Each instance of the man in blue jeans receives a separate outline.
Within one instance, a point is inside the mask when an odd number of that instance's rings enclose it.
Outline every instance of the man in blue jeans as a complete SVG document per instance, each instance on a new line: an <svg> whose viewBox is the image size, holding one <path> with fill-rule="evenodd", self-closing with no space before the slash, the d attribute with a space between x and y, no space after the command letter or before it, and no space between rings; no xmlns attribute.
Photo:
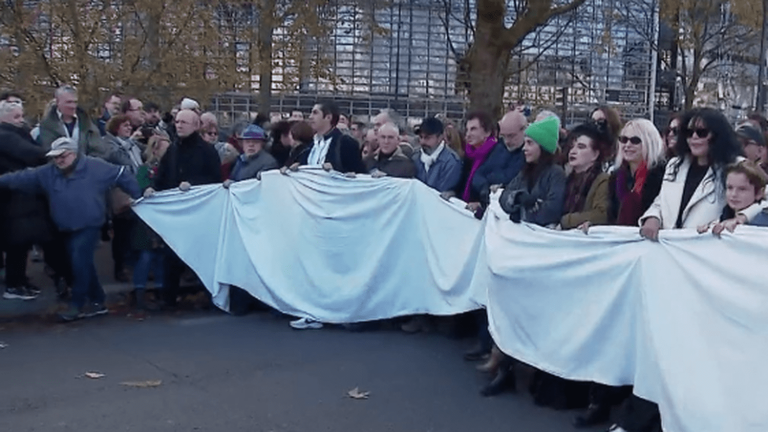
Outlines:
<svg viewBox="0 0 768 432"><path fill-rule="evenodd" d="M47 196L52 219L65 237L73 275L72 296L70 307L60 315L63 320L68 321L109 313L104 304L105 295L98 278L94 262L95 251L100 239L100 230L106 219L107 207L106 199L110 190L116 186L136 200L142 194L135 178L123 167L110 164L102 160L78 154L78 144L69 138L63 137L54 141L47 155L53 161L41 167L0 175L0 188L4 188L43 193Z"/></svg>

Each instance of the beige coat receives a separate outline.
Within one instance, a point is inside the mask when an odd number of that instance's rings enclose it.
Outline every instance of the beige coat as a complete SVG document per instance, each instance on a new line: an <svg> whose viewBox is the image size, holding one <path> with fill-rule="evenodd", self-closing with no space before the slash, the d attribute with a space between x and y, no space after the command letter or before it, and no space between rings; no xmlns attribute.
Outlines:
<svg viewBox="0 0 768 432"><path fill-rule="evenodd" d="M641 227L645 220L653 216L661 220L661 229L674 229L681 203L685 182L691 163L690 157L683 161L675 178L671 180L678 158L673 158L668 162L661 190L651 206L639 220ZM715 179L714 172L711 167L695 191L683 213L683 228L695 228L701 225L706 225L719 218L726 203L724 190L721 179ZM745 215L749 221L762 212L762 206L757 203L739 213ZM745 160L740 157L738 161Z"/></svg>

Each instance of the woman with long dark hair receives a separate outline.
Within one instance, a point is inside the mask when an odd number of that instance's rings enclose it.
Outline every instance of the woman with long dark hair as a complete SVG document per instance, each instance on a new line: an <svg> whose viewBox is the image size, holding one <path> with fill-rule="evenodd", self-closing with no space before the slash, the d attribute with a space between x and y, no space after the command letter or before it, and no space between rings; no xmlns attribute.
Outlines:
<svg viewBox="0 0 768 432"><path fill-rule="evenodd" d="M681 113L673 113L671 116L667 126L662 133L665 146L666 159L668 160L675 156L675 147L677 143L680 130Z"/></svg>
<svg viewBox="0 0 768 432"><path fill-rule="evenodd" d="M721 112L712 109L704 108L690 111L681 116L677 138L674 149L676 156L668 162L659 195L640 220L642 237L658 242L659 231L663 229L694 229L718 219L725 204L724 172L728 165L743 160L742 151L731 125ZM661 431L661 421L657 404L632 395L625 403L616 425L610 429L617 432L640 432ZM748 221L761 212L761 206L756 204L738 213L735 218L724 222L726 229L732 231L737 225Z"/></svg>
<svg viewBox="0 0 768 432"><path fill-rule="evenodd" d="M609 205L608 194L609 175L602 172L603 163L612 155L613 145L610 136L593 123L586 123L575 128L570 134L569 140L571 144L568 158L569 174L567 179L564 212L560 224L562 229L566 230L589 225L602 225L608 223L608 209Z"/></svg>
<svg viewBox="0 0 768 432"><path fill-rule="evenodd" d="M560 124L558 118L550 117L532 124L526 130L523 148L526 164L521 172L505 188L499 200L502 209L509 214L512 221L517 223L524 222L546 227L554 227L560 223L563 211L566 179L563 169L555 163L555 155L558 150L559 128ZM480 393L485 396L495 395L507 390L514 390L516 383L514 368L515 360L494 349L493 357L485 369L496 374L493 379Z"/></svg>

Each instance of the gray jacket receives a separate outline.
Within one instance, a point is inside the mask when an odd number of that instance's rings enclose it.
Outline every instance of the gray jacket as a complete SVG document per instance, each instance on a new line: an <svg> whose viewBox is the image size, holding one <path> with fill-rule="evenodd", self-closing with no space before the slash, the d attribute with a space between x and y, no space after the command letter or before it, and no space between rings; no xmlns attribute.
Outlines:
<svg viewBox="0 0 768 432"><path fill-rule="evenodd" d="M445 145L443 149L428 171L421 159L423 148L414 154L412 159L416 168L416 178L439 192L454 190L461 180L463 166L461 159L454 150Z"/></svg>
<svg viewBox="0 0 768 432"><path fill-rule="evenodd" d="M544 226L555 225L559 223L563 214L566 184L566 175L561 167L553 164L543 169L529 191L525 169L518 174L506 187L500 198L500 206L509 214L519 211L521 216L521 221Z"/></svg>
<svg viewBox="0 0 768 432"><path fill-rule="evenodd" d="M250 157L243 154L238 158L236 163L231 172L230 176L230 180L237 181L241 181L255 178L260 172L279 168L278 164L274 157L263 149L256 154Z"/></svg>
<svg viewBox="0 0 768 432"><path fill-rule="evenodd" d="M108 132L103 138L104 149L107 153L105 160L113 164L120 166L125 166L131 174L135 175L143 162L142 155L144 148L141 144L133 140L127 139L123 141ZM130 152L134 153L133 157Z"/></svg>
<svg viewBox="0 0 768 432"><path fill-rule="evenodd" d="M77 108L77 125L79 133L78 145L79 145L79 154L103 158L107 156L107 152L101 139L101 134L84 110ZM68 136L65 127L58 115L57 110L57 106L53 106L41 121L39 127L40 133L37 140L46 151L50 150L51 144L57 139L61 137Z"/></svg>

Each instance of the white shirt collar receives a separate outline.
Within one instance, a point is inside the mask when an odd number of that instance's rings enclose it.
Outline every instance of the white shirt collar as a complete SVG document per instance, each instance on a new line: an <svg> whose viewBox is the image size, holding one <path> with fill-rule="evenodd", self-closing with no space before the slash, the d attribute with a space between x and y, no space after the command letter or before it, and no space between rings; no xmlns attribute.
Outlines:
<svg viewBox="0 0 768 432"><path fill-rule="evenodd" d="M57 114L59 119L63 121L63 115L57 107ZM73 117L75 120L76 122L78 118L77 113L76 112Z"/></svg>

